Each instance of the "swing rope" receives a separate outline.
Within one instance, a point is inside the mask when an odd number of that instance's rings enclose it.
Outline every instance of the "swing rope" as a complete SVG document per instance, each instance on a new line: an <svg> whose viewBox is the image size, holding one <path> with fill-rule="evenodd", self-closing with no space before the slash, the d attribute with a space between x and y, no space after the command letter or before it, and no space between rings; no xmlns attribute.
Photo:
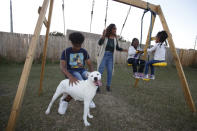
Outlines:
<svg viewBox="0 0 197 131"><path fill-rule="evenodd" d="M91 14L90 27L90 31L91 33L91 29L93 17L93 12L94 8L95 0L93 0L92 3L92 9Z"/></svg>
<svg viewBox="0 0 197 131"><path fill-rule="evenodd" d="M119 37L120 35L120 39L121 39L121 35L126 22L130 12L131 8L131 6L130 6L125 19L124 23L123 23L121 31Z"/></svg>

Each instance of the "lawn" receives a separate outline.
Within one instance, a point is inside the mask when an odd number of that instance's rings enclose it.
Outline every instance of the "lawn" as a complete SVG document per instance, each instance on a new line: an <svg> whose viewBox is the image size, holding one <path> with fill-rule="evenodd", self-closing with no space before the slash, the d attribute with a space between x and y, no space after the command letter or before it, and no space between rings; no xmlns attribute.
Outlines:
<svg viewBox="0 0 197 131"><path fill-rule="evenodd" d="M112 92L106 92L105 86L101 87L101 93L97 94L94 99L97 107L95 109L91 109L91 113L95 118L87 120L91 123L91 127L84 127L82 118L83 112L83 104L84 103L72 100L69 104L68 109L65 115L59 115L57 112L59 100L56 101L49 115L45 115L45 111L59 82L64 78L63 74L60 72L58 64L47 64L45 76L43 84L43 94L38 97L39 79L41 64L34 64L32 67L23 102L19 117L16 126L16 131L59 131L63 130L74 131L119 131L142 130L150 131L155 130L173 130L182 131L180 130L190 131L197 130L197 116L191 112L185 101L182 89L175 66L170 66L156 69L156 80L148 82L140 80L137 89L133 86L135 81L132 77L131 68L124 65L115 65L115 71L112 82ZM0 64L0 130L5 130L8 120L15 95L23 66L22 64ZM197 68L186 67L184 69L195 105L197 105L197 79L196 81ZM103 85L105 85L106 74L103 75Z"/></svg>

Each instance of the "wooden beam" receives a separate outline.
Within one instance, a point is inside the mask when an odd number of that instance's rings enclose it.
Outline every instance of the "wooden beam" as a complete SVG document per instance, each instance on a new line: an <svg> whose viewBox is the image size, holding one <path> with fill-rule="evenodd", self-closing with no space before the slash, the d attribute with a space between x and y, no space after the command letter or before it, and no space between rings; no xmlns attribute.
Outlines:
<svg viewBox="0 0 197 131"><path fill-rule="evenodd" d="M47 50L48 40L50 28L51 23L51 19L52 15L53 7L54 0L50 0L50 4L48 18L47 30L46 31L45 42L43 50L42 65L40 77L40 82L39 95L39 97L42 92L42 88L44 75L44 72L46 60Z"/></svg>
<svg viewBox="0 0 197 131"><path fill-rule="evenodd" d="M114 0L114 1L122 3L129 5L131 5L135 7L143 9L147 9L147 2L145 2L141 0ZM148 3L148 7L153 11L156 13L157 13L157 6L159 5L153 5L155 4Z"/></svg>
<svg viewBox="0 0 197 131"><path fill-rule="evenodd" d="M183 89L183 90L187 104L188 104L192 112L196 112L196 108L193 101L189 88L184 72L179 58L177 54L175 46L173 41L172 36L169 29L166 21L164 15L160 6L158 6L158 14L161 22L164 29L168 34L168 40L167 38L171 51L171 52L173 56L176 66L178 73Z"/></svg>
<svg viewBox="0 0 197 131"><path fill-rule="evenodd" d="M45 17L43 22L45 26L46 28L48 23L48 22L46 18L47 17ZM42 7L39 6L38 10L38 14L40 14L40 12L42 8Z"/></svg>
<svg viewBox="0 0 197 131"><path fill-rule="evenodd" d="M145 46L144 51L144 55L142 56L142 60L146 60L147 56L147 49L149 46L150 40L149 42L150 34L150 33L153 29L155 21L156 15L153 15L152 13L152 28L150 25L147 37ZM134 86L136 88L138 84L139 80L140 79L136 79Z"/></svg>
<svg viewBox="0 0 197 131"><path fill-rule="evenodd" d="M151 41L156 40L156 37L151 37Z"/></svg>
<svg viewBox="0 0 197 131"><path fill-rule="evenodd" d="M15 128L15 126L20 110L22 104L25 91L28 79L32 64L35 52L36 47L37 45L37 41L39 37L42 25L45 17L46 11L48 7L49 0L44 0L42 7L43 7L40 14L34 31L34 35L32 37L29 47L28 52L26 58L26 59L22 73L19 83L17 91L12 108L8 123L6 130L9 131L13 131Z"/></svg>

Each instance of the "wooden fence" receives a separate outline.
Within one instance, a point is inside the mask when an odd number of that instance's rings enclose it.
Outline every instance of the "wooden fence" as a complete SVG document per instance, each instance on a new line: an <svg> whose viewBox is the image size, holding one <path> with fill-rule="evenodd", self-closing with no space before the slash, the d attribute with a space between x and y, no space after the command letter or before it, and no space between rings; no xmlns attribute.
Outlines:
<svg viewBox="0 0 197 131"><path fill-rule="evenodd" d="M179 55L180 59L181 62L183 66L197 65L197 51L195 50L188 50L180 49Z"/></svg>
<svg viewBox="0 0 197 131"><path fill-rule="evenodd" d="M11 61L22 62L25 60L29 45L30 42L33 35L12 33L0 32L0 58L5 58L6 59ZM47 50L47 59L53 62L59 61L59 60L61 56L61 52L66 48L71 46L67 36L50 36L49 38ZM85 40L83 46L89 53L90 57L92 61L96 62L96 58L98 46L98 41L101 36L97 34L82 32L85 37ZM191 50L177 49L177 53L179 54L180 59L183 66L197 65L197 51L195 50ZM37 47L34 59L36 61L41 61L44 42L44 38L46 37L41 35L39 38ZM123 52L117 52L115 57L116 61L116 63L121 64L125 64L127 59L127 53ZM173 56L171 54L170 49L167 49L166 56L166 61L170 64L174 64L173 60ZM120 47L127 49L129 48L130 44L129 42L119 42ZM66 34L70 34L74 30L68 30ZM0 60L1 63L1 59Z"/></svg>

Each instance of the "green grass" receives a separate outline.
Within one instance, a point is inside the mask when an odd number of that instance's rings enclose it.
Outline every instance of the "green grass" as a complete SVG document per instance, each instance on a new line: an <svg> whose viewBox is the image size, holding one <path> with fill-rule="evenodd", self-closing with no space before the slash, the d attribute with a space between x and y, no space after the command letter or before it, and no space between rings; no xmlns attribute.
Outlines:
<svg viewBox="0 0 197 131"><path fill-rule="evenodd" d="M68 110L65 115L61 116L57 112L59 100L56 101L49 115L45 115L44 113L59 83L64 77L60 71L58 64L47 64L45 76L43 84L43 94L39 97L38 95L39 81L41 66L40 64L34 64L32 68L26 90L22 106L16 127L16 131L21 131L25 130L32 131L43 131L66 130L70 131L75 130L80 130L110 131L146 130L150 131L155 130L183 130L190 131L197 130L197 116L191 113L185 101L181 84L178 77L177 72L175 67L156 68L156 80L147 82L140 80L137 89L133 86L135 81L132 77L131 68L124 65L115 65L115 71L112 82L112 92L106 92L105 87L101 87L101 93L97 94L94 99L97 107L95 109L91 109L91 113L95 118L87 120L91 123L91 127L84 127L82 118L83 112L83 103L72 100L69 104ZM4 64L0 64L0 130L5 130L8 120L15 95L23 66L22 64ZM190 68L188 67L184 69L186 75L193 99L195 104L197 104L197 82L196 80L197 68ZM106 79L106 74L104 74L103 81L103 85L105 85Z"/></svg>

